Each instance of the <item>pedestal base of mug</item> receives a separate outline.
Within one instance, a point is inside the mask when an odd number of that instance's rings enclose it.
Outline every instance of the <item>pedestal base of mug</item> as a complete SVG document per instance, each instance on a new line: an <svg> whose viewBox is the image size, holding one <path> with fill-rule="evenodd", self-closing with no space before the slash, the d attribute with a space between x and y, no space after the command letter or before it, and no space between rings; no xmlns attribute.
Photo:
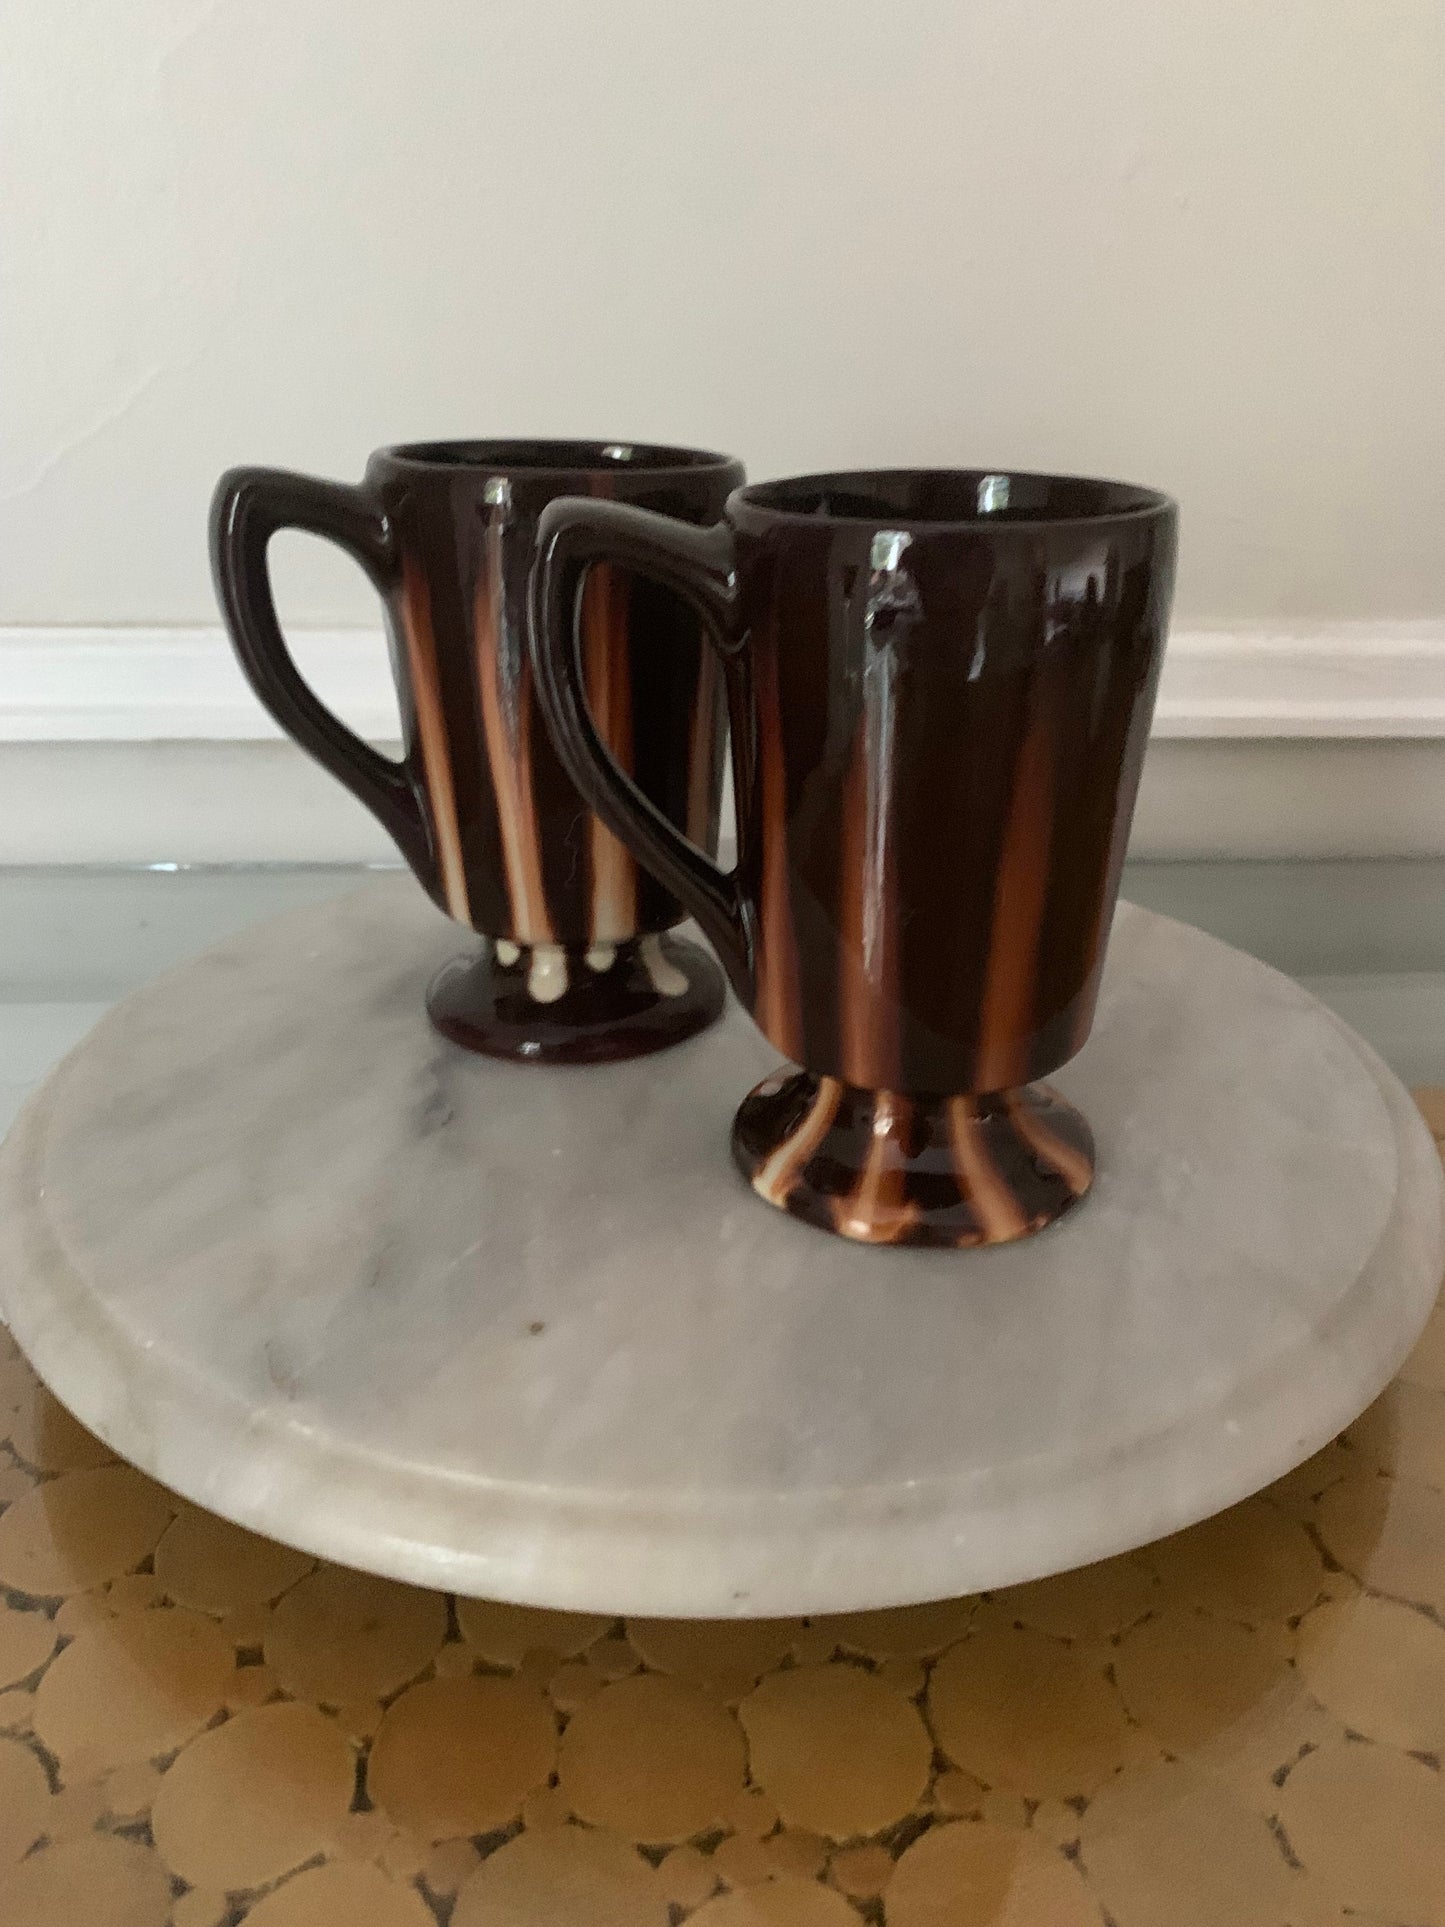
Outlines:
<svg viewBox="0 0 1445 1927"><path fill-rule="evenodd" d="M672 933L653 933L612 945L525 945L487 939L479 952L452 960L434 977L426 996L432 1025L452 1042L487 1055L532 1062L575 1063L614 1061L657 1051L697 1033L718 1018L724 1002L724 980L715 959L697 943Z"/></svg>
<svg viewBox="0 0 1445 1927"><path fill-rule="evenodd" d="M810 1224L862 1243L964 1248L1010 1243L1041 1231L1068 1212L1090 1188L1094 1169L1093 1134L1081 1113L1046 1085L1035 1085L984 1096L920 1097L859 1088L804 1071L778 1073L757 1086L742 1103L733 1122L732 1144L735 1161L760 1198Z"/></svg>

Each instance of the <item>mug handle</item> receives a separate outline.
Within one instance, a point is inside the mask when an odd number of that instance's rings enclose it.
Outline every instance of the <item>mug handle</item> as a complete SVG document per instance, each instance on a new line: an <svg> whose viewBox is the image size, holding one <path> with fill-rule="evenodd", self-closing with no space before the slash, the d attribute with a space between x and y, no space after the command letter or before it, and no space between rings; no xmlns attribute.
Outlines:
<svg viewBox="0 0 1445 1927"><path fill-rule="evenodd" d="M424 875L430 866L429 838L420 802L406 766L383 756L342 724L305 683L285 643L276 614L267 558L269 540L279 529L290 528L328 538L353 557L384 599L394 576L394 553L386 513L366 489L280 470L238 467L221 476L212 501L209 542L215 586L237 658L255 694L282 729L342 783L377 817L413 868Z"/></svg>
<svg viewBox="0 0 1445 1927"><path fill-rule="evenodd" d="M539 517L532 582L531 646L539 699L561 762L585 801L643 865L674 893L712 942L739 997L751 1001L753 946L750 923L735 879L690 842L640 789L604 743L587 702L578 614L587 569L604 560L647 576L675 592L698 613L706 640L726 660L738 650L734 537L726 522L704 529L629 504L570 497L554 499Z"/></svg>

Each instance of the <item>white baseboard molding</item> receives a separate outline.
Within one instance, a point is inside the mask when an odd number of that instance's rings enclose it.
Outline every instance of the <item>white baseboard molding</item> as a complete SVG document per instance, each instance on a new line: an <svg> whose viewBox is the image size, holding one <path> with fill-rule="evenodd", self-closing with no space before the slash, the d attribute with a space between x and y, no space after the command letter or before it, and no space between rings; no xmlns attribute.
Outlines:
<svg viewBox="0 0 1445 1927"><path fill-rule="evenodd" d="M1445 623L1445 617L1411 621L1178 627L1169 644L1156 714L1155 735L1171 739L1254 738L1445 738ZM272 739L279 733L252 696L218 626L169 628L0 627L0 742L207 740L239 741ZM295 631L291 639L299 665L352 727L374 740L395 737L397 709L380 629L334 628Z"/></svg>
<svg viewBox="0 0 1445 1927"><path fill-rule="evenodd" d="M372 862L394 860L391 844L359 804L283 739L248 691L218 627L182 629L0 628L0 863ZM1171 640L1131 848L1141 858L1445 855L1445 619L1407 623L1182 629ZM380 630L303 630L294 637L296 657L323 697L359 734L383 744L396 739L397 711Z"/></svg>
<svg viewBox="0 0 1445 1927"><path fill-rule="evenodd" d="M1445 617L1403 622L1342 622L1310 626L1266 625L1184 629L1170 637L1155 716L1154 735L1171 739L1346 738L1382 739L1445 738Z"/></svg>
<svg viewBox="0 0 1445 1927"><path fill-rule="evenodd" d="M153 741L193 740L239 742L277 739L281 734L248 687L220 626L163 628L0 628L0 742ZM375 742L398 736L397 708L384 640L378 629L298 629L289 638L298 666L354 731Z"/></svg>

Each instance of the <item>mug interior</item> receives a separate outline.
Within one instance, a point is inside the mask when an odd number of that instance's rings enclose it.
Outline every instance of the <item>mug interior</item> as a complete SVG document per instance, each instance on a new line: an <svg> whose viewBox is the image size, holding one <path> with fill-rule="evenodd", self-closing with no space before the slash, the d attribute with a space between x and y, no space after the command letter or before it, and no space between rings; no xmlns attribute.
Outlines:
<svg viewBox="0 0 1445 1927"><path fill-rule="evenodd" d="M500 439L425 442L396 446L384 452L394 462L437 468L602 473L624 469L649 472L730 466L732 458L712 451L635 442L504 438Z"/></svg>
<svg viewBox="0 0 1445 1927"><path fill-rule="evenodd" d="M1051 523L1153 513L1170 506L1168 497L1154 490L1125 483L1090 478L992 470L898 469L833 472L779 480L745 487L740 496L748 504L783 515L832 520L924 524Z"/></svg>

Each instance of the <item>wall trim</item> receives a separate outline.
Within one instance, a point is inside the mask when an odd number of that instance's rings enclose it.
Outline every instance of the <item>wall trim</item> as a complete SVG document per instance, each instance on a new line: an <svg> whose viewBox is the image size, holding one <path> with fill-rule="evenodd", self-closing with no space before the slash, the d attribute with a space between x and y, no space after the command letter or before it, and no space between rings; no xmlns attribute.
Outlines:
<svg viewBox="0 0 1445 1927"><path fill-rule="evenodd" d="M246 686L218 627L0 629L0 865L148 863L395 863L395 850L366 809L275 730ZM1445 621L1431 623L1183 629L1172 640L1134 827L1132 854L1163 859L1445 856ZM383 746L397 735L396 708L380 634L357 629L316 629L293 638L302 669L351 726Z"/></svg>
<svg viewBox="0 0 1445 1927"><path fill-rule="evenodd" d="M1410 621L1259 625L1184 629L1171 636L1155 717L1155 736L1178 739L1241 738L1445 738L1445 617Z"/></svg>
<svg viewBox="0 0 1445 1927"><path fill-rule="evenodd" d="M185 627L0 627L0 742L148 742L181 740L227 742L274 740L281 734L246 685L220 625ZM355 628L293 630L289 639L298 665L352 727L371 740L386 741L397 736L396 707L381 632Z"/></svg>
<svg viewBox="0 0 1445 1927"><path fill-rule="evenodd" d="M1177 629L1171 639L1156 713L1155 736L1179 740L1285 738L1445 739L1445 617L1413 621L1227 625ZM257 741L279 734L242 679L218 625L185 627L0 627L0 742ZM293 632L297 661L354 729L378 742L396 737L396 707L380 632L358 628L315 628Z"/></svg>

